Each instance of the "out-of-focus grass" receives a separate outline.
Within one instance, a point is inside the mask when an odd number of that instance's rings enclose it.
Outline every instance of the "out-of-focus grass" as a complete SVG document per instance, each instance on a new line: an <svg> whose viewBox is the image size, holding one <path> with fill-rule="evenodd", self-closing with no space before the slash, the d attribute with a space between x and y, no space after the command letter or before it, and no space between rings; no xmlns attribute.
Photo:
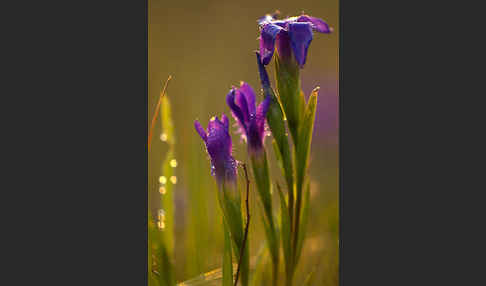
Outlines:
<svg viewBox="0 0 486 286"><path fill-rule="evenodd" d="M310 176L311 180L309 214L306 239L294 281L305 281L315 268L309 285L338 285L338 198L338 148L336 139L338 132L337 118L338 54L338 0L264 1L251 0L243 2L218 0L204 1L173 1L149 0L149 120L151 120L160 90L160 82L170 74L174 76L170 88L174 134L176 140L174 158L177 162L177 167L172 169L177 177L177 182L172 188L174 245L173 252L175 280L179 283L222 267L223 239L221 213L217 202L216 185L210 174L209 161L202 142L194 130L193 123L196 118L206 123L212 115L230 114L225 102L225 97L231 85L237 85L240 80L247 81L255 90L259 91L259 80L253 51L258 48L256 19L266 13L279 9L284 16L299 13L303 10L312 16L323 17L336 31L328 37L316 34L309 51L308 61L302 72L302 82L305 95L309 94L315 86L320 86L310 163ZM254 285L271 285L271 264L266 250L260 251L265 236L255 186L252 186L250 196L251 222L249 234L250 264L253 271L257 265L262 265L249 276ZM149 156L149 209L156 222L158 210L161 206L159 178L163 172L163 164L171 146L161 140L162 126L157 123ZM241 143L235 133L236 128L231 128L235 159L248 163L245 144ZM281 186L286 185L275 163L271 142L267 139L265 143L270 164L272 176L276 177ZM277 213L280 205L277 192L274 187L273 204ZM284 275L283 253L281 253L280 274ZM273 66L268 73L273 76ZM230 117L231 126L235 121ZM220 279L215 285L221 285Z"/></svg>

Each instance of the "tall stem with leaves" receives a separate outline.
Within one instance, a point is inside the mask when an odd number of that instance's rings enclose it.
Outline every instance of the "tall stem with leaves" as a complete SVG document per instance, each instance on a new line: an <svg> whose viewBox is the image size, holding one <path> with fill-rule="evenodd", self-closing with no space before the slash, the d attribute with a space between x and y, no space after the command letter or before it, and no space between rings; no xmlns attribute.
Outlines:
<svg viewBox="0 0 486 286"><path fill-rule="evenodd" d="M271 87L265 67L261 62L258 52L257 59L263 90L266 95L273 99L267 114L267 121L274 137L274 148L277 159L287 183L288 195L286 200L279 188L281 207L282 240L286 265L286 284L291 286L305 236L305 229L302 224L308 219L302 215L304 186L308 180L307 176L308 163L314 123L318 88L313 91L307 103L301 90L300 83L299 67L294 59L283 63L275 56L276 65L277 96ZM293 148L291 152L287 128L290 132L293 143ZM309 203L306 199L304 204Z"/></svg>

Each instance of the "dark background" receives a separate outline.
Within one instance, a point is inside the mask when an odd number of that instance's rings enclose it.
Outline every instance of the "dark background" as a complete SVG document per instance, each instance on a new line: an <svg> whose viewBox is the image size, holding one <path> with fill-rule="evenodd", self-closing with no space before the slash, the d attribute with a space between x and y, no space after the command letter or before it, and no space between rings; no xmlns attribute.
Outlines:
<svg viewBox="0 0 486 286"><path fill-rule="evenodd" d="M4 77L2 84L2 196L0 209L2 224L2 285L46 284L60 285L144 285L147 280L147 204L147 64L147 2L97 1L69 2L2 2L2 66ZM484 144L478 137L482 130L481 89L473 83L482 74L476 70L481 58L475 51L480 49L481 31L476 22L482 10L470 6L444 3L371 1L359 2L340 1L339 90L340 172L340 285L433 285L440 284L469 285L484 284L481 263L484 253L482 228L484 213L481 196L484 185L480 171Z"/></svg>

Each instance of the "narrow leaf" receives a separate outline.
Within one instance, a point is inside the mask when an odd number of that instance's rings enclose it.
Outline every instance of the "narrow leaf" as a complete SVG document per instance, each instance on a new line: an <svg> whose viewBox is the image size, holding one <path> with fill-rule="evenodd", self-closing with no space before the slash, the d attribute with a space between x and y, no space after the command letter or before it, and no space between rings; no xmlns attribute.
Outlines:
<svg viewBox="0 0 486 286"><path fill-rule="evenodd" d="M297 247L297 250L295 263L297 264L301 255L303 244L304 242L307 229L308 219L310 206L310 185L308 182L303 203L302 215L300 225L301 225Z"/></svg>
<svg viewBox="0 0 486 286"><path fill-rule="evenodd" d="M282 243L285 261L285 266L287 274L289 274L292 268L291 254L291 246L290 219L288 209L285 200L285 198L279 186L277 184L277 188L279 195L280 199L281 211L280 213L281 217L281 225Z"/></svg>
<svg viewBox="0 0 486 286"><path fill-rule="evenodd" d="M161 201L161 207L165 213L164 220L163 236L166 243L167 250L172 258L173 257L174 249L174 186L177 182L177 178L175 172L175 168L177 165L177 161L175 157L175 148L174 127L171 115L171 107L170 100L167 94L161 99L161 125L162 127L161 140L165 141L168 145L168 150L162 165L162 173L160 179L159 178L160 185L159 189Z"/></svg>
<svg viewBox="0 0 486 286"><path fill-rule="evenodd" d="M301 190L304 180L305 175L307 168L308 161L312 138L317 102L318 88L316 88L312 93L309 99L305 112L303 119L302 124L299 130L299 143L296 148L297 174L297 189Z"/></svg>
<svg viewBox="0 0 486 286"><path fill-rule="evenodd" d="M231 240L230 236L229 231L224 223L223 222L224 230L224 244L223 265L223 286L233 286L233 277L232 256Z"/></svg>

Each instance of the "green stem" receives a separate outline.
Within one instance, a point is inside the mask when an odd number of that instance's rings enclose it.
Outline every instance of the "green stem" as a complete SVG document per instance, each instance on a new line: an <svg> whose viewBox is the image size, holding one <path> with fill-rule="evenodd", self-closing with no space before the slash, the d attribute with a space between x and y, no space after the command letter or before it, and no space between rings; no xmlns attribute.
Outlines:
<svg viewBox="0 0 486 286"><path fill-rule="evenodd" d="M278 284L278 261L275 262L277 263L273 263L273 286L277 286Z"/></svg>
<svg viewBox="0 0 486 286"><path fill-rule="evenodd" d="M258 193L263 206L266 223L267 221L269 227L265 226L265 234L272 259L273 275L273 281L277 281L278 279L279 242L273 217L272 203L272 199L270 191L270 180L268 164L265 151L264 149L257 152L250 150L249 151L253 173L256 181Z"/></svg>

